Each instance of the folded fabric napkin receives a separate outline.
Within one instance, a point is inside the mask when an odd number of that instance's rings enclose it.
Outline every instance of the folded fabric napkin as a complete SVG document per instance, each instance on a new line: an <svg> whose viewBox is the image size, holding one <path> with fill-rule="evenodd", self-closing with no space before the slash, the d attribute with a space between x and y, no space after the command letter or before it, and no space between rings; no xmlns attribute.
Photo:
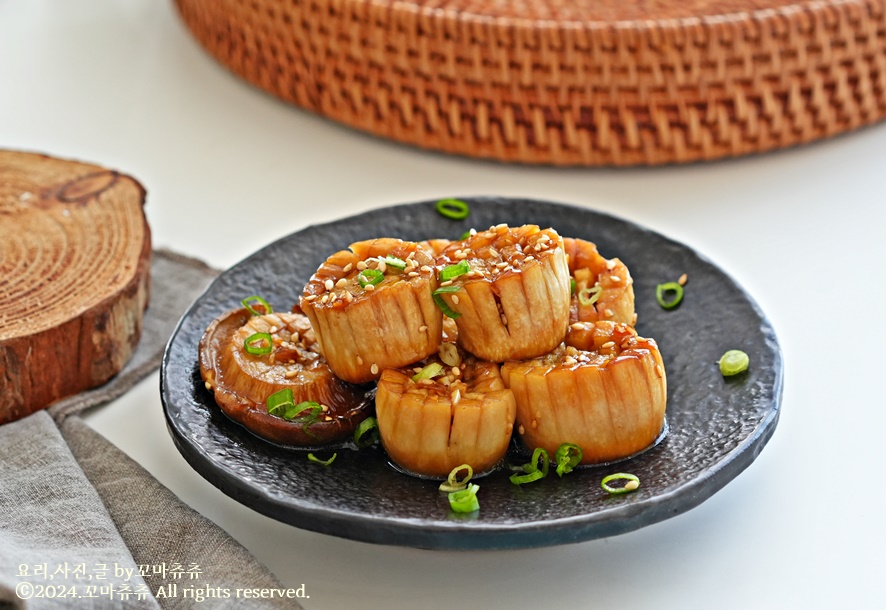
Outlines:
<svg viewBox="0 0 886 610"><path fill-rule="evenodd" d="M139 609L249 607L245 601L224 597L224 592L239 589L284 589L275 576L223 530L184 504L138 464L83 422L78 413L117 398L160 365L163 348L180 316L217 273L201 262L163 250L154 252L150 306L146 312L142 336L136 352L123 370L105 386L68 398L18 421L0 427L0 609L134 608ZM295 599L261 599L261 608L302 608Z"/></svg>

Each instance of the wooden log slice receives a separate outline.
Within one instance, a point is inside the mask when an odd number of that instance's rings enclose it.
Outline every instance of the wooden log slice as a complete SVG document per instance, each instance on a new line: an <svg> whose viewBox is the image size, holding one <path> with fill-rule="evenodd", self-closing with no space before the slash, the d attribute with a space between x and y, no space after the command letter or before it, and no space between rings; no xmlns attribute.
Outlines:
<svg viewBox="0 0 886 610"><path fill-rule="evenodd" d="M62 398L102 384L122 369L134 351L141 334L143 313L148 301L151 252L150 233L143 210L145 190L135 179L102 167L37 154L0 150L0 424L19 419Z"/></svg>

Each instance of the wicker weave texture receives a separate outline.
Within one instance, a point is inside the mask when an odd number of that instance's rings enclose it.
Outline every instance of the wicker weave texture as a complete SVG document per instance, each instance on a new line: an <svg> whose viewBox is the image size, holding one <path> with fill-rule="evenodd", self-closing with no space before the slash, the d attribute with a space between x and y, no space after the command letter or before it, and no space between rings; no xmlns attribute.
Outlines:
<svg viewBox="0 0 886 610"><path fill-rule="evenodd" d="M707 160L806 143L878 121L886 115L886 0L824 0L715 14L718 3L699 0L689 4L673 0L647 3L659 12L644 20L575 20L575 5L556 0L526 0L505 10L506 0L175 0L182 18L197 40L220 62L251 83L283 99L353 127L420 147L483 158L560 165L634 165ZM667 5L701 7L701 17L673 17ZM733 0L726 9L733 11L742 0ZM765 3L745 0L751 8Z"/></svg>

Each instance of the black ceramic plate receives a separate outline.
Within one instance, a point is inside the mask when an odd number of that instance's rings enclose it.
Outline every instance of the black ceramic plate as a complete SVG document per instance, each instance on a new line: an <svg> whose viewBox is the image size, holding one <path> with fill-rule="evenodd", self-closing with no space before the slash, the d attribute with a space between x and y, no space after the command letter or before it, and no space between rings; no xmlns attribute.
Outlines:
<svg viewBox="0 0 886 610"><path fill-rule="evenodd" d="M162 364L161 393L169 430L182 455L201 475L237 501L271 517L301 528L368 542L440 549L520 548L569 543L622 533L669 518L697 506L729 482L755 459L777 426L782 387L782 359L773 329L752 299L717 267L687 247L625 221L577 207L530 200L472 198L470 218L456 222L437 215L432 201L391 207L299 231L273 243L220 275L184 316L169 343ZM560 479L556 475L524 487L513 486L503 470L479 480L480 512L465 516L452 513L436 482L413 478L391 469L381 450L341 450L329 469L307 461L304 451L280 448L259 439L222 415L199 377L197 345L210 321L252 293L261 295L282 310L292 305L311 274L329 254L359 240L387 235L412 240L440 237L456 238L472 226L482 229L501 222L555 227L562 235L594 240L603 256L622 258L634 275L639 334L657 339L664 358L668 380L668 435L655 447L620 464L578 470ZM655 285L676 279L685 272L689 277L685 298L678 308L666 312L655 301ZM643 483L635 493L611 497L600 489L600 478L616 470L635 473ZM736 347L750 354L751 370L733 378L723 379L716 364L723 352Z"/></svg>

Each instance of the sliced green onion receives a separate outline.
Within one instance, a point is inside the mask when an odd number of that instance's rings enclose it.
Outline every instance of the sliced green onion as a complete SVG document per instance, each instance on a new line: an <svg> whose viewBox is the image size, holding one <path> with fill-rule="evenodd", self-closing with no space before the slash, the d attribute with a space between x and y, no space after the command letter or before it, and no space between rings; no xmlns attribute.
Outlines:
<svg viewBox="0 0 886 610"><path fill-rule="evenodd" d="M532 482L544 478L545 474L541 471L537 470L526 474L514 474L509 477L509 479L512 483L516 485L520 485Z"/></svg>
<svg viewBox="0 0 886 610"><path fill-rule="evenodd" d="M547 476L550 465L548 453L542 448L536 448L533 452L531 462L526 464L522 465L522 470L527 474L521 475L517 474L511 475L510 480L513 484L520 485L538 480Z"/></svg>
<svg viewBox="0 0 886 610"><path fill-rule="evenodd" d="M459 291L461 287L452 285L439 288L432 293L432 297L435 303L448 318L456 319L462 315L452 309L451 309L441 296L442 294L455 293Z"/></svg>
<svg viewBox="0 0 886 610"><path fill-rule="evenodd" d="M406 266L406 261L394 256L389 255L382 258L378 258L377 261L385 263L386 266L396 268L400 270L405 270Z"/></svg>
<svg viewBox="0 0 886 610"><path fill-rule="evenodd" d="M680 303L683 297L684 291L683 287L678 282L667 282L656 286L656 298L660 306L665 309L673 309ZM673 298L668 301L665 298L667 293L673 293Z"/></svg>
<svg viewBox="0 0 886 610"><path fill-rule="evenodd" d="M411 379L416 382L426 379L431 379L436 376L441 374L445 368L440 363L434 362L422 368L420 372L416 373Z"/></svg>
<svg viewBox="0 0 886 610"><path fill-rule="evenodd" d="M436 202L435 207L437 212L447 218L455 220L461 220L467 218L471 212L468 204L462 200L451 198L446 199L442 199Z"/></svg>
<svg viewBox="0 0 886 610"><path fill-rule="evenodd" d="M617 495L631 492L637 489L640 485L640 481L638 477L632 474L626 473L617 473L605 476L601 482L601 487L610 494ZM627 482L623 487L611 487L608 483L618 480L626 480Z"/></svg>
<svg viewBox="0 0 886 610"><path fill-rule="evenodd" d="M479 510L479 502L476 495L480 485L470 484L466 489L459 491L449 493L448 498L451 508L454 512L463 513L470 513Z"/></svg>
<svg viewBox="0 0 886 610"><path fill-rule="evenodd" d="M571 443L564 443L560 445L555 453L555 460L557 464L556 471L560 477L572 471L574 467L580 463L582 458L582 450L578 445Z"/></svg>
<svg viewBox="0 0 886 610"><path fill-rule="evenodd" d="M719 359L719 366L721 374L725 376L731 376L736 375L747 370L749 366L749 355L740 350L729 350Z"/></svg>
<svg viewBox="0 0 886 610"><path fill-rule="evenodd" d="M318 403L314 401L305 401L296 405L289 407L283 415L284 419L304 424L305 428L319 419L319 414L322 413L322 406ZM303 416L301 414L307 411Z"/></svg>
<svg viewBox="0 0 886 610"><path fill-rule="evenodd" d="M244 348L247 353L254 355L261 355L270 354L273 350L273 344L271 334L264 332L259 333L255 333L246 338L244 342Z"/></svg>
<svg viewBox="0 0 886 610"><path fill-rule="evenodd" d="M468 482L473 477L473 468L468 464L462 464L451 471L448 476L446 481L439 486L440 491L449 493L463 490L467 488ZM465 470L468 471L463 479L458 479L458 473Z"/></svg>
<svg viewBox="0 0 886 610"><path fill-rule="evenodd" d="M456 264L447 266L441 270L439 279L442 281L448 281L460 276L470 271L470 266L467 260L463 260Z"/></svg>
<svg viewBox="0 0 886 610"><path fill-rule="evenodd" d="M473 229L466 231L459 237L459 241L463 241L467 239L473 235L472 233Z"/></svg>
<svg viewBox="0 0 886 610"><path fill-rule="evenodd" d="M576 288L577 284L575 279L574 278L570 278L570 295L574 295L575 293Z"/></svg>
<svg viewBox="0 0 886 610"><path fill-rule="evenodd" d="M267 410L269 414L274 416L283 417L287 409L294 406L294 402L293 393L291 388L285 388L270 395L266 400Z"/></svg>
<svg viewBox="0 0 886 610"><path fill-rule="evenodd" d="M384 275L382 272L375 269L370 269L368 268L361 271L356 277L357 280L361 287L365 288L366 286L371 285L375 286L383 281Z"/></svg>
<svg viewBox="0 0 886 610"><path fill-rule="evenodd" d="M330 458L326 460L322 460L318 458L312 453L307 453L307 459L311 462L316 463L327 467L331 465L337 457L337 453L333 453L333 454Z"/></svg>
<svg viewBox="0 0 886 610"><path fill-rule="evenodd" d="M578 293L578 299L580 304L584 306L593 305L599 298L602 292L602 287L598 286L593 286L595 287L583 288Z"/></svg>
<svg viewBox="0 0 886 610"><path fill-rule="evenodd" d="M377 421L375 417L368 417L359 424L355 430L353 437L354 443L361 448L369 447L377 442L379 438L379 431Z"/></svg>
<svg viewBox="0 0 886 610"><path fill-rule="evenodd" d="M260 315L273 313L273 309L264 298L254 295L242 300L241 303L252 315ZM255 302L263 308L263 311L259 311L251 304Z"/></svg>

